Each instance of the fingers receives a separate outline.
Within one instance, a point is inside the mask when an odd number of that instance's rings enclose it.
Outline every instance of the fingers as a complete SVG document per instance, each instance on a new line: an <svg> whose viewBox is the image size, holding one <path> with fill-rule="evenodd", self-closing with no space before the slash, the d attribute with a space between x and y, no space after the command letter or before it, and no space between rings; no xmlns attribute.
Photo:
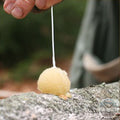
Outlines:
<svg viewBox="0 0 120 120"><path fill-rule="evenodd" d="M4 10L9 14L10 14L14 4L15 4L16 0L6 0L4 3Z"/></svg>
<svg viewBox="0 0 120 120"><path fill-rule="evenodd" d="M35 3L36 6L40 9L46 9L50 8L50 6L54 5L62 1L63 0L36 0Z"/></svg>
<svg viewBox="0 0 120 120"><path fill-rule="evenodd" d="M9 14L10 14L16 18L21 19L25 17L32 9L34 6L35 5L36 5L38 9L47 9L51 6L56 4L62 1L63 0L5 0L4 5L4 10Z"/></svg>
<svg viewBox="0 0 120 120"><path fill-rule="evenodd" d="M16 18L21 19L25 17L32 9L35 3L34 0L5 0L4 6L4 10L9 14L10 14Z"/></svg>

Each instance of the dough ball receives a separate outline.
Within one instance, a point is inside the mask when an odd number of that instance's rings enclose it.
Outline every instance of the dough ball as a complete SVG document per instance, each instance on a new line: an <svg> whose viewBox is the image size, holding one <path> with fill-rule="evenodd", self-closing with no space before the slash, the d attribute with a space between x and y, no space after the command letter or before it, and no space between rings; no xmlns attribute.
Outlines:
<svg viewBox="0 0 120 120"><path fill-rule="evenodd" d="M63 70L59 68L55 67L50 67L52 68L49 68L43 71L39 77L37 85L38 85L38 89L43 93L58 95L58 96L61 95L65 95L68 91L69 93L70 87L70 81L68 77L66 72Z"/></svg>

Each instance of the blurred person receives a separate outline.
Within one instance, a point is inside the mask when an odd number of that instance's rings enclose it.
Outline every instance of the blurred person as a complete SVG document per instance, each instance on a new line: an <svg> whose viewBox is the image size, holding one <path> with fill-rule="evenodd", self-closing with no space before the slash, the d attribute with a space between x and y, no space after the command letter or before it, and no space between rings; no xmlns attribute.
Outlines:
<svg viewBox="0 0 120 120"><path fill-rule="evenodd" d="M70 74L71 84L72 88L77 87L84 87L101 83L102 82L113 82L118 80L120 76L120 56L119 58L120 53L119 30L119 0L88 0L88 3L86 9L85 15L83 21L81 30L77 41L73 58L72 65L70 70Z"/></svg>

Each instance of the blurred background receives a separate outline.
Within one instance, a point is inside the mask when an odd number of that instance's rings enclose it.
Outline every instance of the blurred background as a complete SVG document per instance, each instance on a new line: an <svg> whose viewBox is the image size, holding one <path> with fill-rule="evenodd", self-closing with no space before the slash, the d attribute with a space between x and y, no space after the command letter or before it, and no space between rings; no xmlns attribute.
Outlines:
<svg viewBox="0 0 120 120"><path fill-rule="evenodd" d="M52 67L51 56L52 56L51 51L51 26L50 9L46 11L39 13L40 14L30 13L25 19L21 20L18 20L9 15L5 13L1 5L0 8L0 89L3 90L15 91L20 92L35 91L37 92L36 82L41 72L48 67ZM57 66L69 72L69 70L74 49L74 47L77 37L86 6L86 0L66 0L60 4L56 5L54 8L55 30L55 44L56 60Z"/></svg>

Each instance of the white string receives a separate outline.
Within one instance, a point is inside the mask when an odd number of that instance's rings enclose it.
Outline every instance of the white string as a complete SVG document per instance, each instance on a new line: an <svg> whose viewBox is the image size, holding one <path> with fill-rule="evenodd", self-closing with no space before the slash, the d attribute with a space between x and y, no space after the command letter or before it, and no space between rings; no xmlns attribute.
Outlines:
<svg viewBox="0 0 120 120"><path fill-rule="evenodd" d="M51 6L51 20L52 32L52 57L53 67L56 67L55 58L55 52L54 39L54 23L53 10L53 6Z"/></svg>

